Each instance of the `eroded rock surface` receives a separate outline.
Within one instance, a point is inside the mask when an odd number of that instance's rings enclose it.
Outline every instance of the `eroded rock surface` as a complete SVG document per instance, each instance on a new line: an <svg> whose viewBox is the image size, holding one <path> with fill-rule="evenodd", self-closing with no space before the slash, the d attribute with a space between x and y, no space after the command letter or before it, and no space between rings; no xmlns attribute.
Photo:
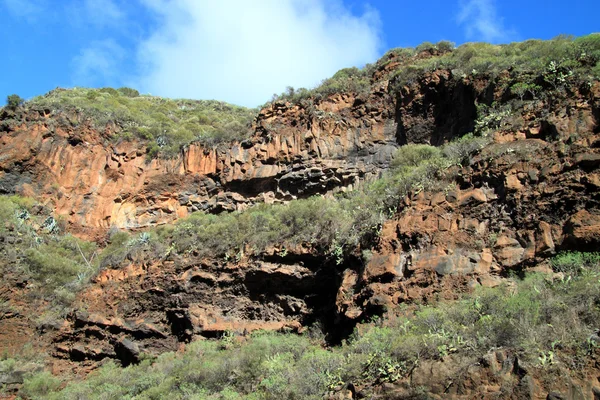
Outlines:
<svg viewBox="0 0 600 400"><path fill-rule="evenodd" d="M102 271L76 301L87 310L71 312L66 320L40 328L55 357L78 362L94 362L107 358L120 359L124 365L137 362L141 354L177 350L183 342L218 337L229 331L244 334L259 329L301 331L314 322L321 322L332 340L343 338L358 323L398 305L435 298L454 299L478 286L497 287L509 273L547 266L548 258L562 250L595 250L600 243L600 83L585 89L572 88L549 99L523 102L518 124L497 129L490 144L462 166L454 166L457 181L444 189L422 189L409 195L385 224L370 257L360 258L360 250L340 264L307 246L287 250L285 255L276 249L257 256L228 260L205 259L193 254L134 263ZM491 104L504 98L491 77L455 78L451 71L437 70L401 89L395 98L387 88L394 62L375 72L371 94L338 94L316 102L312 108L277 102L262 110L254 122L252 138L229 147L207 148L194 144L182 150L177 158L149 160L138 142L111 142L112 126L105 132L93 131L87 123L57 127L43 110L30 110L18 127L0 132L0 193L19 193L36 198L66 218L72 231L81 236L105 235L107 228L137 229L169 223L200 209L209 212L242 209L258 202L272 203L355 188L385 171L397 146L408 143L441 144L474 129L477 103ZM498 350L476 365L452 365L436 362L420 364L417 378L434 385L433 398L445 398L446 394L492 398L552 398L523 369L515 355ZM8 315L5 326L12 336L25 323L22 316ZM571 384L587 396L594 390L587 380ZM29 320L28 337L36 335ZM397 387L389 389L398 396L404 395Z"/></svg>

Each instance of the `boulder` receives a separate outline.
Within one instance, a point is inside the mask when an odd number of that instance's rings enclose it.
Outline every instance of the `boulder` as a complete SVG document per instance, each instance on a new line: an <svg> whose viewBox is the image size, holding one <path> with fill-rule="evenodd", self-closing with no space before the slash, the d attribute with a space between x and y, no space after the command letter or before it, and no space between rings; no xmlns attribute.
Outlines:
<svg viewBox="0 0 600 400"><path fill-rule="evenodd" d="M511 267L517 265L522 261L525 250L517 240L504 235L502 235L497 240L493 249L493 254L500 265L507 267Z"/></svg>
<svg viewBox="0 0 600 400"><path fill-rule="evenodd" d="M555 250L555 246L554 241L552 235L552 227L548 223L544 221L540 221L538 227L538 231L536 243L536 253L542 255L549 255L554 254Z"/></svg>
<svg viewBox="0 0 600 400"><path fill-rule="evenodd" d="M120 360L123 366L127 366L131 364L136 364L139 362L140 350L139 346L134 342L126 338L122 338L114 344L114 350L118 359Z"/></svg>
<svg viewBox="0 0 600 400"><path fill-rule="evenodd" d="M565 224L563 230L565 236L563 244L567 247L573 250L584 251L588 251L597 250L600 243L600 215L593 214L586 210L581 210L570 217Z"/></svg>
<svg viewBox="0 0 600 400"><path fill-rule="evenodd" d="M364 275L364 279L369 282L390 282L402 277L404 274L404 270L406 266L406 256L396 253L391 254L374 254L365 269Z"/></svg>

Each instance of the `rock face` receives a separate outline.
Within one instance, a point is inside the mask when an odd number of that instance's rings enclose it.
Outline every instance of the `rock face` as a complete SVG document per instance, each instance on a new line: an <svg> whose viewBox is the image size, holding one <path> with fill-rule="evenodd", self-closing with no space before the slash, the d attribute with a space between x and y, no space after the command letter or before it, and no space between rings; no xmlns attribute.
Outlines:
<svg viewBox="0 0 600 400"><path fill-rule="evenodd" d="M260 112L254 124L255 135L248 141L233 144L227 148L207 148L192 144L171 160L157 159L149 161L139 142L110 142L105 135L92 130L85 123L75 127L55 127L51 118L38 111L20 117L26 120L34 120L1 135L2 155L0 162L0 193L20 193L49 201L58 214L65 216L71 225L90 229L114 227L128 229L141 228L170 222L199 210L210 212L241 209L257 202L279 202L312 195L352 189L365 180L376 177L387 166L396 147L391 97L381 89L361 102L351 95L339 95L322 102L310 112L297 106L278 102Z"/></svg>
<svg viewBox="0 0 600 400"><path fill-rule="evenodd" d="M321 321L333 340L341 338L359 322L402 303L425 301L434 297L453 299L477 286L497 286L508 272L543 266L548 257L561 250L595 250L600 243L600 85L597 81L590 89L569 88L570 93L555 93L553 100L525 102L515 113L519 122L494 132L494 141L456 171L457 182L442 190L423 190L408 196L385 225L369 259L355 257L339 265L308 247L271 251L254 258L243 257L235 261L204 259L194 255L176 256L101 272L78 300L88 311L74 313L47 333L54 356L79 362L115 358L126 365L137 362L141 353L162 353L191 340L219 337L227 332L247 333L255 329L302 330L313 322ZM388 93L391 63L375 73L370 94L337 94L315 103L313 108L277 102L262 110L253 124L254 134L249 140L223 148L186 147L175 160L149 160L136 142L110 142L110 132L95 132L87 125L56 127L42 109L21 116L22 125L0 132L0 193L19 193L35 197L65 217L72 231L82 236L105 233L108 227L135 229L169 223L200 209L209 212L241 209L257 202L282 202L311 195L350 190L385 171L397 146L408 143L441 144L473 129L477 115L476 104L504 100L492 77L454 79L451 71L439 70L402 88L396 98ZM515 382L513 398L543 398L541 389L520 370L515 356L499 351L467 374L462 386L491 399L508 380ZM456 375L456 370L437 365L419 365L419 379L434 381ZM488 387L477 389L483 373L491 376ZM444 386L439 386L438 398L444 398Z"/></svg>

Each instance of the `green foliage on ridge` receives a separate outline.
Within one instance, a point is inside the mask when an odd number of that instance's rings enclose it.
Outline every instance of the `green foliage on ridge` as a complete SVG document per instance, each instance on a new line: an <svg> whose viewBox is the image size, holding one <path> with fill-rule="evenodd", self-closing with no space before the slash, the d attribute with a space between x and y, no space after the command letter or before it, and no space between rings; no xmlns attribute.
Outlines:
<svg viewBox="0 0 600 400"><path fill-rule="evenodd" d="M568 80L576 77L587 80L600 78L600 34L595 33L583 37L559 36L551 40L531 40L499 45L478 42L464 44L455 48L453 43L444 41L435 44L426 42L414 48L398 48L389 50L376 64L369 64L361 69L355 67L342 69L313 89L299 89L289 88L279 96L275 95L273 101L280 100L298 103L308 100L319 100L336 93L348 93L363 94L368 92L374 79L374 73L385 66L393 60L399 62L392 75L393 79L392 91L397 91L404 85L414 82L425 73L440 69L451 70L454 78L459 79L469 76L484 75L495 76L504 71L510 71L516 82L515 94L522 98L527 92L535 96L540 90L539 82L555 89L561 87Z"/></svg>
<svg viewBox="0 0 600 400"><path fill-rule="evenodd" d="M24 99L17 95L17 94L14 94L7 96L6 105L6 107L12 110L14 110L24 102Z"/></svg>
<svg viewBox="0 0 600 400"><path fill-rule="evenodd" d="M522 75L519 79L528 79L535 80L540 77L542 82L554 88L565 83L566 79L577 76L583 79L600 79L600 33L575 38L568 36L560 36L551 40L530 40L500 45L494 45L486 43L466 43L440 56L413 60L397 70L394 79L397 87L412 82L424 73L440 69L447 69L452 71L454 76L459 78L471 75L485 74L494 76L503 71L510 71L512 76ZM523 83L533 85L533 81Z"/></svg>
<svg viewBox="0 0 600 400"><path fill-rule="evenodd" d="M67 113L66 123L81 123L87 120L97 129L102 131L108 125L112 124L117 127L116 136L123 139L141 139L147 141L149 157L159 156L170 157L177 155L182 147L193 142L200 142L210 146L235 140L243 140L249 136L251 123L256 114L256 110L228 104L220 101L171 99L139 94L136 90L129 88L114 89L110 88L95 89L75 88L73 89L56 89L45 95L34 98L26 103L30 107L47 109L56 114ZM69 113L76 113L77 117L73 117Z"/></svg>
<svg viewBox="0 0 600 400"><path fill-rule="evenodd" d="M451 42L424 43L414 48L391 49L376 64L369 64L361 69L354 67L342 69L313 89L287 87L286 92L274 97L272 101L286 101L307 106L336 93L368 94L376 73L393 59L400 63L394 69L391 90L398 90L404 85L414 82L425 73L440 69L449 69L455 79L482 74L496 76L503 71L510 71L512 93L522 99L527 96L535 97L544 88L559 89L575 78L589 82L600 77L600 33L575 38L563 35L551 40L533 40L501 45L482 43L467 43L455 48ZM26 106L41 107L64 116L64 123L76 124L89 120L96 129L102 130L113 123L117 128L115 137L125 139L137 138L146 141L150 159L157 156L170 157L177 155L181 148L193 142L199 142L210 146L247 138L250 134L249 126L257 111L216 101L169 99L140 94L132 88L114 88L91 89L76 88L71 89L57 89L26 102ZM15 97L8 106L14 109Z"/></svg>

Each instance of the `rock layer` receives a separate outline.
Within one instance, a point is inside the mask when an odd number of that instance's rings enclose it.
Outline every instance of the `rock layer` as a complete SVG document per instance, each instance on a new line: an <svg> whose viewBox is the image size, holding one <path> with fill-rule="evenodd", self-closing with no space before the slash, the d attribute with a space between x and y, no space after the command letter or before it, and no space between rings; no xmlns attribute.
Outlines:
<svg viewBox="0 0 600 400"><path fill-rule="evenodd" d="M507 274L535 268L548 270L548 258L560 250L595 250L600 242L600 83L586 88L573 87L540 100L519 103L513 123L493 131L493 142L461 166L455 166L456 182L441 190L424 188L407 196L384 227L369 257L358 257L359 250L340 265L307 246L232 260L203 259L194 255L172 255L102 271L78 300L88 311L71 313L63 323L43 328L55 357L81 362L115 358L126 364L137 362L143 352L154 354L176 349L186 341L216 337L232 331L242 335L256 329L302 330L313 322L321 322L332 340L340 339L359 323L402 304L439 298L454 299L478 286L497 286ZM148 160L139 142L111 142L114 131L96 132L87 124L57 127L42 109L18 116L22 123L1 132L0 193L22 193L40 200L68 221L70 229L80 235L105 234L108 227L135 229L169 223L200 209L209 212L241 209L258 202L282 202L311 195L350 190L385 171L397 146L408 143L441 144L474 129L478 103L501 102L505 97L492 77L453 78L452 71L435 71L401 88L394 97L387 88L393 61L376 72L370 94L337 94L307 106L276 102L261 111L254 122L252 138L229 147L207 148L194 144L182 150L177 158ZM500 350L489 355L483 366L471 366L460 384L485 398L493 398L499 386L514 381L514 398L539 398L543 390L521 371L516 356ZM419 366L418 378L436 385L436 395L441 399L449 379L460 372L434 363ZM581 390L591 394L592 387L586 383ZM473 389L483 381L488 387Z"/></svg>
<svg viewBox="0 0 600 400"><path fill-rule="evenodd" d="M242 209L256 202L279 202L312 195L352 189L367 179L375 178L388 165L395 148L393 116L390 97L382 91L371 94L367 102L357 102L353 95L340 95L322 102L310 114L298 106L276 103L260 112L254 124L254 137L242 143L233 143L230 147L208 148L193 144L182 150L177 158L148 160L140 142L113 143L84 123L74 127L54 128L51 118L37 111L20 118L34 120L1 135L0 140L3 150L0 166L0 192L25 194L46 200L59 215L65 216L72 225L87 228L116 228L135 229L167 223L199 210L210 212Z"/></svg>

